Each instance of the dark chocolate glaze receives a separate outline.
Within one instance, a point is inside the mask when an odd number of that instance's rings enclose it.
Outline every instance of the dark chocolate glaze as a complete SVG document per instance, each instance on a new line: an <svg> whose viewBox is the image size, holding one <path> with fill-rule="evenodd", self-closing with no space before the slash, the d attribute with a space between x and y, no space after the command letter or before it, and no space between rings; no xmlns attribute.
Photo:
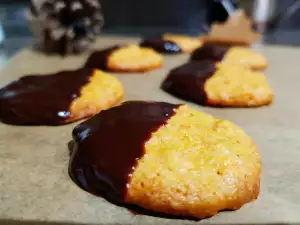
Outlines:
<svg viewBox="0 0 300 225"><path fill-rule="evenodd" d="M163 53L168 53L172 54L181 53L182 51L182 50L175 42L167 40L163 40L162 38L154 38L152 39L147 39L143 40L140 44L140 46L145 47L149 47L153 49L158 52Z"/></svg>
<svg viewBox="0 0 300 225"><path fill-rule="evenodd" d="M86 62L84 67L91 68L95 68L106 71L109 70L108 67L108 58L113 51L114 51L121 47L116 45L109 48L102 50L93 52L89 57Z"/></svg>
<svg viewBox="0 0 300 225"><path fill-rule="evenodd" d="M9 84L0 90L0 121L8 124L19 125L59 125L63 123L71 116L70 107L73 100L79 97L81 89L84 85L88 83L90 77L93 73L93 69L82 69L71 71L64 71L53 74L45 75L33 75L25 76Z"/></svg>
<svg viewBox="0 0 300 225"><path fill-rule="evenodd" d="M215 73L216 69L216 62L209 60L204 60L202 61L195 61L189 62L185 64L170 71L169 75L166 79L162 84L162 89L169 93L186 100L195 102L201 104L207 104L207 95L205 89L205 82Z"/></svg>
<svg viewBox="0 0 300 225"><path fill-rule="evenodd" d="M161 102L154 102L132 101L102 112L77 126L73 131L73 139L75 143L69 166L69 174L73 181L81 188L93 194L102 196L115 203L124 203L126 200L127 189L130 182L130 177L135 168L139 159L144 155L144 144L151 138L151 134L157 130L166 123L168 119L174 115L176 109L181 105L177 105Z"/></svg>
<svg viewBox="0 0 300 225"><path fill-rule="evenodd" d="M221 61L224 57L228 50L229 50L230 46L219 45L211 44L204 44L204 45L197 49L193 52L190 59L192 60L199 61L204 60L208 60Z"/></svg>

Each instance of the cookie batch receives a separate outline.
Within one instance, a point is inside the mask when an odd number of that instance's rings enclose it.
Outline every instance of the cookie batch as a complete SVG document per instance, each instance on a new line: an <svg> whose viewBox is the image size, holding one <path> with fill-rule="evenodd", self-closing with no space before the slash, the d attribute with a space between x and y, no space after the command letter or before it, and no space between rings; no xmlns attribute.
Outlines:
<svg viewBox="0 0 300 225"><path fill-rule="evenodd" d="M227 26L232 32L238 25L249 30L249 22L240 11L224 24L213 26L211 33L204 37L191 37L183 35L165 34L158 37L144 39L139 44L126 44L112 46L92 52L78 69L58 72L51 74L36 74L23 76L0 89L0 122L13 125L43 125L56 126L86 119L72 130L73 144L70 149L69 175L76 185L89 193L106 198L110 202L126 207L136 206L148 211L174 216L182 216L200 219L210 217L224 210L235 210L258 197L260 190L260 176L262 168L261 156L256 146L248 135L240 128L231 122L219 119L191 108L185 104L173 104L165 102L137 101L133 99L122 103L125 92L122 84L113 73L123 74L136 73L142 76L148 71L155 70L163 67L163 54L190 54L187 62L183 62L166 73L160 87L162 92L175 98L180 102L185 101L212 107L255 107L272 104L273 92L264 73L256 71L267 69L268 60L248 46L259 37L254 32L248 37L238 34L233 38L222 33ZM92 1L82 1L81 4L91 4ZM234 22L242 18L239 24Z"/></svg>

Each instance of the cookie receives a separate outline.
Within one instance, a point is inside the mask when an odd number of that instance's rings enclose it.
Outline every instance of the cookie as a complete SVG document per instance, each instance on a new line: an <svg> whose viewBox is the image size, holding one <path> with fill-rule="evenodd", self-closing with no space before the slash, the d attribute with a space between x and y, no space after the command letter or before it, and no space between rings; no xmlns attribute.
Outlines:
<svg viewBox="0 0 300 225"><path fill-rule="evenodd" d="M241 46L228 46L212 44L204 44L203 46L194 51L191 56L191 60L199 61L209 59L209 60L220 61L225 63L234 64L240 64L254 70L265 70L268 66L268 61L264 56L257 52L249 48Z"/></svg>
<svg viewBox="0 0 300 225"><path fill-rule="evenodd" d="M142 47L135 45L130 45L126 46L114 46L104 50L96 51L90 55L85 64L85 67L90 68L96 68L107 71L120 72L143 72L159 68L161 68L163 64L163 58L161 55L150 48Z"/></svg>
<svg viewBox="0 0 300 225"><path fill-rule="evenodd" d="M218 63L208 60L203 61L192 61L170 71L169 76L162 82L162 89L167 92L185 100L194 102L202 105L236 107L255 107L269 104L272 102L273 96L272 90L264 75L260 73L254 72L242 66L229 64Z"/></svg>
<svg viewBox="0 0 300 225"><path fill-rule="evenodd" d="M69 173L73 181L81 188L93 194L104 197L111 202L128 207L135 205L150 211L162 213L169 215L199 218L211 217L221 210L237 210L244 204L257 198L260 190L261 157L254 143L242 130L229 121L219 120L207 114L192 109L185 105L177 105L160 102L150 102L132 101L101 112L94 117L78 125L73 131L73 139L75 143L69 166Z"/></svg>
<svg viewBox="0 0 300 225"><path fill-rule="evenodd" d="M190 53L194 51L196 49L201 46L202 43L200 39L198 38L183 35L165 34L163 36L150 39L146 39L142 41L140 45L146 47L152 48L158 52L165 53L174 53L174 54L183 52L186 53Z"/></svg>
<svg viewBox="0 0 300 225"><path fill-rule="evenodd" d="M0 121L8 124L19 125L61 125L85 118L94 115L102 110L107 109L118 104L122 100L124 93L121 83L114 77L99 70L85 68L83 69L68 71L64 71L53 74L45 75L33 75L25 76L9 84L0 90Z"/></svg>
<svg viewBox="0 0 300 225"><path fill-rule="evenodd" d="M238 10L232 15L231 15L225 23L217 23L212 25L209 34L205 36L201 36L201 40L202 40L206 43L237 45L244 45L249 46L260 38L260 34L256 32L252 28L252 21L248 18L243 10Z"/></svg>

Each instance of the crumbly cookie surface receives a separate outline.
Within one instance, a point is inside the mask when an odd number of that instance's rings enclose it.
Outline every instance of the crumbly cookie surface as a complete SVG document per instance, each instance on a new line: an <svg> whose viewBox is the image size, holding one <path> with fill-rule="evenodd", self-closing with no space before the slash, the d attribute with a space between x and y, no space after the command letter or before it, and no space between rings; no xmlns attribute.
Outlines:
<svg viewBox="0 0 300 225"><path fill-rule="evenodd" d="M70 107L71 116L68 121L78 120L83 118L90 117L102 111L117 105L121 102L124 96L124 89L120 81L116 78L107 73L100 70L95 69L92 76L90 78L89 83L82 88L81 91L80 97L73 101Z"/></svg>
<svg viewBox="0 0 300 225"><path fill-rule="evenodd" d="M215 215L218 211L228 209L238 209L244 204L257 198L260 187L261 157L256 147L250 138L239 128L230 122L216 119L211 116L184 106L182 106L176 110L176 114L170 119L166 125L159 128L145 144L145 155L139 162L132 176L128 191L127 202L136 204L150 210L180 216L191 216L197 218L203 218Z"/></svg>
<svg viewBox="0 0 300 225"><path fill-rule="evenodd" d="M142 72L151 70L156 69L162 67L163 63L163 57L152 49L151 48L136 46L138 45L128 45L130 46L125 46L115 50L109 55L107 63L108 69L112 71L121 72Z"/></svg>
<svg viewBox="0 0 300 225"><path fill-rule="evenodd" d="M268 66L268 62L266 58L261 54L249 48L240 46L238 47L233 47L229 49L225 55L223 61L221 62L227 63L240 64L254 70L263 70L267 68Z"/></svg>
<svg viewBox="0 0 300 225"><path fill-rule="evenodd" d="M248 69L241 66L221 63L217 65L217 70L215 74L207 80L205 84L205 88L207 96L207 104L210 105L222 106L235 107L256 107L270 104L273 99L273 93L271 88L267 81L266 76L261 73L253 72Z"/></svg>

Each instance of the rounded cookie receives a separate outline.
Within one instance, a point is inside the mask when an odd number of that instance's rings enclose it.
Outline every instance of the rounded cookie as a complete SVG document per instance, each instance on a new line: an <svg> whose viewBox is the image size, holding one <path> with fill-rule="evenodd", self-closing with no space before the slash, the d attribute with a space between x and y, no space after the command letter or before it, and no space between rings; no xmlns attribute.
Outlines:
<svg viewBox="0 0 300 225"><path fill-rule="evenodd" d="M199 61L208 59L217 61L221 61L225 63L236 64L240 64L254 70L262 70L268 68L268 61L264 56L257 52L247 47L239 46L225 46L213 44L204 44L203 46L194 51L191 57L191 60Z"/></svg>
<svg viewBox="0 0 300 225"><path fill-rule="evenodd" d="M261 73L253 72L247 69L240 66L222 64L218 64L216 73L205 83L205 88L207 95L207 104L210 105L222 106L237 107L256 107L270 104L273 99L273 93L271 88L267 81L265 76Z"/></svg>
<svg viewBox="0 0 300 225"><path fill-rule="evenodd" d="M192 109L185 105L177 105L160 102L150 102L132 101L102 112L79 125L73 131L73 137L75 144L69 166L69 173L73 181L81 188L96 195L100 195L112 202L128 207L135 205L151 211L170 215L203 218L212 216L222 210L236 210L244 204L257 198L260 190L261 157L254 143L242 130L229 121L219 120L207 114Z"/></svg>
<svg viewBox="0 0 300 225"><path fill-rule="evenodd" d="M151 70L161 68L163 64L163 57L152 49L150 48L142 47L135 45L129 45L125 46L113 46L113 47L92 53L85 63L85 67L102 69L103 70L117 72L142 72Z"/></svg>
<svg viewBox="0 0 300 225"><path fill-rule="evenodd" d="M170 71L169 76L162 82L162 89L169 93L186 100L205 105L217 106L238 107L255 107L269 104L272 102L273 96L272 90L264 75L260 73L254 72L242 66L238 65L218 63L210 60L204 60L202 61L192 61Z"/></svg>
<svg viewBox="0 0 300 225"><path fill-rule="evenodd" d="M0 121L8 124L21 125L60 125L68 123L94 115L102 110L107 109L118 104L122 100L124 93L122 85L116 78L99 70L95 69L84 68L71 71L62 71L54 74L42 75L33 75L25 76L9 84L0 90Z"/></svg>

